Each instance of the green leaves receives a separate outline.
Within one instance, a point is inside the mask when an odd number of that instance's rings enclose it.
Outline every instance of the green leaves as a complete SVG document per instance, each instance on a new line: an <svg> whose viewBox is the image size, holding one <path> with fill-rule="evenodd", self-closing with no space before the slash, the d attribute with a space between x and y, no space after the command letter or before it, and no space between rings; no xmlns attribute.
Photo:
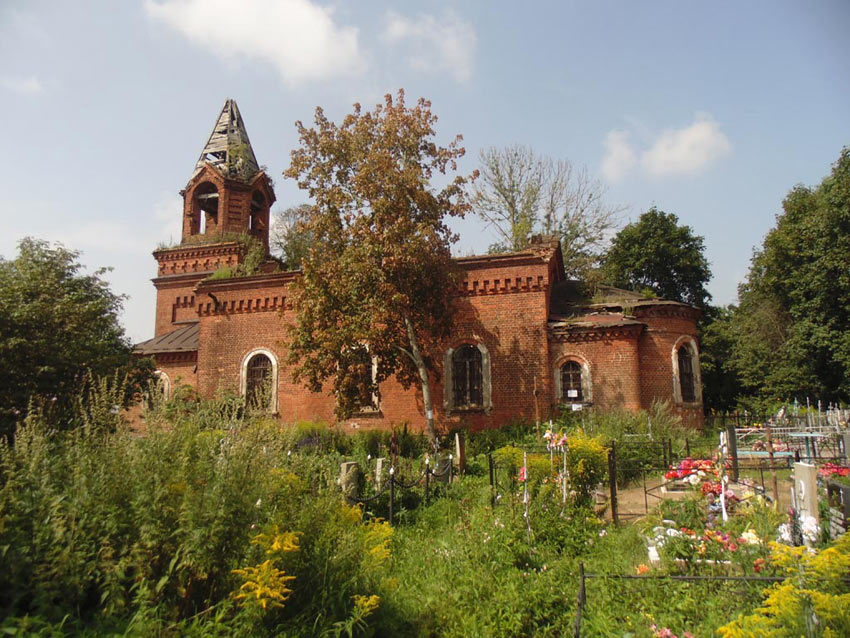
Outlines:
<svg viewBox="0 0 850 638"><path fill-rule="evenodd" d="M19 255L11 262L0 258L0 390L0 434L9 431L15 421L21 419L31 398L42 397L51 405L64 404L77 392L83 376L88 371L95 375L107 374L128 360L129 346L118 318L123 298L111 292L101 270L82 275L77 252L40 240L26 238L19 244Z"/></svg>
<svg viewBox="0 0 850 638"><path fill-rule="evenodd" d="M850 148L845 148L827 178L815 189L797 185L783 201L783 213L777 217L776 226L766 236L762 248L754 253L748 279L739 288L740 305L733 317L732 327L735 343L733 363L749 393L765 397L815 396L825 401L846 400L850 394L850 239Z"/></svg>
<svg viewBox="0 0 850 638"><path fill-rule="evenodd" d="M711 276L709 265L704 255L704 242L702 237L694 235L691 227L678 225L678 216L652 208L640 216L639 220L623 228L615 237L604 263L605 274L611 284L637 291L648 288L660 297L691 304L703 309L711 297L705 286Z"/></svg>
<svg viewBox="0 0 850 638"><path fill-rule="evenodd" d="M444 148L433 143L435 118L424 98L407 108L402 90L395 99L389 95L374 111L364 113L358 104L339 126L327 119L321 109L316 110L313 129L297 123L302 145L292 152L291 165L283 175L295 179L314 202L300 209L300 232L312 239L301 261L303 276L293 286L293 303L296 319L290 331L289 363L293 365L295 377L316 391L329 379L338 401L337 413L341 418L355 411L363 395L376 393L378 384L393 375L406 387L417 379L426 386L425 363L433 358L438 344L450 329L456 277L449 247L455 238L446 223L446 216L462 216L470 209L464 190L468 178L457 176L440 190L431 187L432 177L455 169L456 160L465 154L458 137ZM375 374L365 379L361 365L350 354L366 345L375 363ZM417 362L415 340L423 354ZM407 332L408 319L414 329Z"/></svg>

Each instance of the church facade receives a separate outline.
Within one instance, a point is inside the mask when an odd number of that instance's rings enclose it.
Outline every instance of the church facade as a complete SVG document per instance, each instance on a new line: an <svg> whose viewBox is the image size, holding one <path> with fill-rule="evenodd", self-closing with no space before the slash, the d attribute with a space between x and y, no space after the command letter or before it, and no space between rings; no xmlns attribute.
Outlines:
<svg viewBox="0 0 850 638"><path fill-rule="evenodd" d="M462 275L458 291L458 311L452 338L446 342L441 369L433 384L437 425L445 430L462 425L474 429L492 428L520 420L545 419L561 409L641 410L660 400L669 402L687 425L702 425L703 412L696 327L699 311L689 305L661 299L649 299L628 291L602 287L588 300L579 282L566 280L559 242L536 238L526 250L505 254L457 258ZM292 322L292 308L287 304L288 290L299 271L281 272L274 262L263 263L251 276L213 277L224 268L235 272L249 257L245 237L268 253L270 212L275 197L269 177L258 165L236 102L227 100L185 190L181 244L153 251L157 264L154 338L136 345L136 354L152 357L166 391L178 383L194 386L200 396L213 396L218 390L230 390L260 401L285 424L304 419L334 422L335 398L329 393L314 393L294 381L286 362L285 325ZM406 422L414 429L425 429L425 415L420 391L387 380L359 413L344 422L351 428L387 428Z"/></svg>

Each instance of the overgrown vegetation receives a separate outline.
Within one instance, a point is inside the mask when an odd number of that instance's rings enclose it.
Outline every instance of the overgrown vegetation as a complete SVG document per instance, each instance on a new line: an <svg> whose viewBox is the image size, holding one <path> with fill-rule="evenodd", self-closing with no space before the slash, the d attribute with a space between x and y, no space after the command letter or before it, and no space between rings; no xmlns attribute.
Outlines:
<svg viewBox="0 0 850 638"><path fill-rule="evenodd" d="M107 268L87 274L79 262L80 254L61 245L26 237L19 244L18 255L9 261L0 257L0 400L0 437L12 433L15 423L23 418L30 408L50 412L55 427L65 428L74 425L74 402L80 387L89 384L94 377L111 374L119 367L121 373L132 372L127 391L115 399L122 407L136 385L145 381L152 369L147 360L130 360L130 345L118 320L123 297L113 294L104 278Z"/></svg>
<svg viewBox="0 0 850 638"><path fill-rule="evenodd" d="M499 481L495 492L490 489L485 452L470 455L467 473L450 485L434 486L427 504L418 487L397 495L395 528L380 519L381 503L363 508L346 503L337 484L341 460L356 460L367 469L375 456L399 455L398 471L415 474L432 448L427 438L400 428L394 433L363 432L351 437L323 424L302 423L286 428L263 414L251 412L237 396L201 401L180 387L167 402L152 396L145 437L134 435L111 407L117 385L95 384L76 402L82 426L70 431L56 429L48 414L34 410L20 429L14 445L0 444L0 621L0 632L23 636L441 636L571 636L576 610L578 561L599 578L589 580L582 636L655 635L652 624L708 637L740 613L735 637L759 615L762 585L736 584L734 598L725 584L617 580L607 575L634 573L646 559L645 526L610 527L594 513L586 493L605 475L605 452L597 437L640 427L640 419L624 423L624 415L586 416L584 424L563 421L571 477L566 498L548 455L527 453L521 436L496 447ZM777 522L761 509L748 513L721 531L767 537ZM667 507L648 527L666 518L698 527L704 523L704 504L696 500ZM824 603L840 617L845 587L836 582ZM803 606L812 586L798 594L795 575L785 596ZM828 556L847 557L847 548L839 544ZM469 450L488 448L471 436ZM665 427L659 405L655 429ZM818 573L820 561L803 569Z"/></svg>

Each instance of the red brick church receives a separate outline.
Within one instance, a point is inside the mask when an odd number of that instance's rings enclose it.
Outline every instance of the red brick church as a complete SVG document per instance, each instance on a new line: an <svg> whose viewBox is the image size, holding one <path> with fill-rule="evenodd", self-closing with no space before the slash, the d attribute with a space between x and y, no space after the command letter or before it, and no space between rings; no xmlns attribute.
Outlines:
<svg viewBox="0 0 850 638"><path fill-rule="evenodd" d="M464 276L457 292L460 302L453 339L446 343L441 373L434 386L437 424L445 429L463 424L475 429L496 427L520 419L545 418L562 407L639 410L660 399L671 403L687 424L702 424L703 412L696 324L700 311L680 302L646 298L628 291L602 287L592 299L583 298L579 283L565 278L560 242L536 240L524 252L457 258ZM300 272L276 272L272 262L251 277L209 278L217 269L238 267L246 258L245 243L234 240L246 234L257 239L268 252L270 209L275 197L270 178L258 165L235 101L228 100L184 190L181 244L153 251L159 268L153 282L157 292L155 337L136 346L136 353L153 357L166 392L178 383L193 386L201 396L213 396L219 388L257 396L260 387L270 388L263 398L269 410L287 424L297 420L335 421L333 395L311 392L293 381L285 360L284 325L288 322L287 289ZM382 384L371 405L345 423L352 427L387 427L405 422L424 430L425 420L420 391L406 390L391 380Z"/></svg>

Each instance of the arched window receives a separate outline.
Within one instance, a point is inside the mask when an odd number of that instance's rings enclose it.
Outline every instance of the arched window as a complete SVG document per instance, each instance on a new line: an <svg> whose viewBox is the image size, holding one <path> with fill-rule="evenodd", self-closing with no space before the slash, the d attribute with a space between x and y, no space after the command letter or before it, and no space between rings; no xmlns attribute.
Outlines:
<svg viewBox="0 0 850 638"><path fill-rule="evenodd" d="M379 398L378 393L372 391L376 381L377 369L377 359L372 356L366 344L352 349L352 363L354 370L353 380L357 390L357 411L361 413L372 412L379 410Z"/></svg>
<svg viewBox="0 0 850 638"><path fill-rule="evenodd" d="M678 351L678 364L679 380L681 391L682 402L693 402L696 400L693 358L689 345L683 344Z"/></svg>
<svg viewBox="0 0 850 638"><path fill-rule="evenodd" d="M196 188L194 195L193 224L193 234L203 234L216 231L218 228L218 210L219 194L215 185L209 182L204 182Z"/></svg>
<svg viewBox="0 0 850 638"><path fill-rule="evenodd" d="M593 402L591 377L589 364L584 360L576 356L571 356L555 365L553 379L556 399L564 403L573 404L589 404Z"/></svg>
<svg viewBox="0 0 850 638"><path fill-rule="evenodd" d="M673 400L678 403L700 403L702 400L699 356L696 342L690 335L684 335L677 340L672 350L673 386Z"/></svg>
<svg viewBox="0 0 850 638"><path fill-rule="evenodd" d="M582 388L582 368L580 364L574 361L567 361L561 367L561 381L562 397L564 402L581 402L584 400Z"/></svg>
<svg viewBox="0 0 850 638"><path fill-rule="evenodd" d="M265 199L260 191L255 191L252 197L248 222L248 230L252 235L262 236L264 228Z"/></svg>
<svg viewBox="0 0 850 638"><path fill-rule="evenodd" d="M475 345L464 345L457 349L452 356L453 400L455 408L474 408L483 406L483 381L482 358L481 353Z"/></svg>
<svg viewBox="0 0 850 638"><path fill-rule="evenodd" d="M250 407L271 412L277 412L277 361L273 353L264 349L257 349L247 354L242 363L241 392L246 400L246 404Z"/></svg>
<svg viewBox="0 0 850 638"><path fill-rule="evenodd" d="M154 389L160 394L162 398L167 399L170 397L171 391L171 384L169 376L164 372L160 370L155 370L153 374L155 379L155 384Z"/></svg>
<svg viewBox="0 0 850 638"><path fill-rule="evenodd" d="M492 409L490 356L486 346L482 343L461 345L455 348L450 348L446 351L443 363L444 381L444 407L447 411L458 410L483 410L487 412Z"/></svg>

